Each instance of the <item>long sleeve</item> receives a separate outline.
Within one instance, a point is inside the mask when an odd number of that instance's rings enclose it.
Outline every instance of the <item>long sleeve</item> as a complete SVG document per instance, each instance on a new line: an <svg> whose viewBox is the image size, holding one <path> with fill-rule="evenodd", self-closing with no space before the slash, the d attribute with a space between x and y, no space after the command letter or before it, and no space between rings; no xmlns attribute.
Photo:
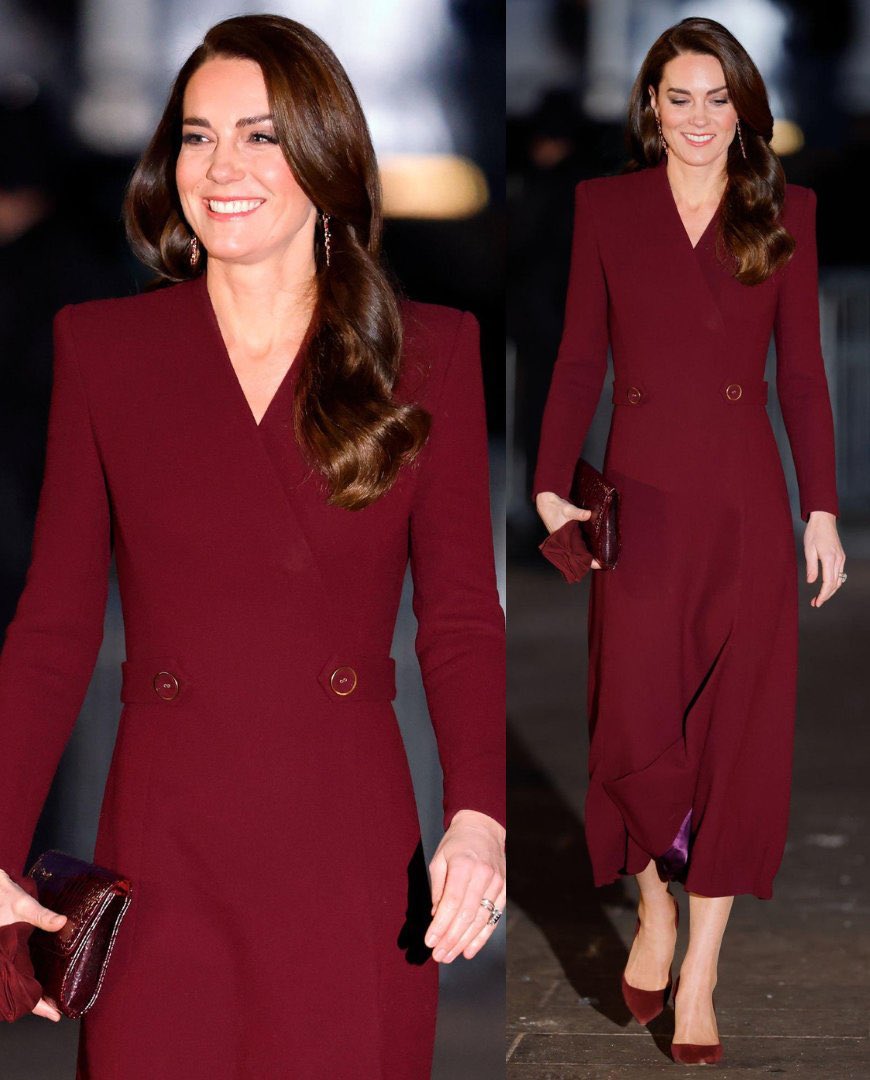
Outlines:
<svg viewBox="0 0 870 1080"><path fill-rule="evenodd" d="M544 491L551 491L564 498L568 498L573 472L600 397L607 368L608 333L608 304L606 282L597 244L587 181L582 181L576 188L572 249L563 330L544 411L532 496Z"/></svg>
<svg viewBox="0 0 870 1080"><path fill-rule="evenodd" d="M104 475L94 439L82 381L75 357L71 323L73 309L68 305L55 316L53 377L44 470L29 567L16 612L6 631L0 658L0 866L11 874L22 870L48 790L86 694L102 639L110 553L110 519Z"/></svg>
<svg viewBox="0 0 870 1080"><path fill-rule="evenodd" d="M806 522L812 510L824 510L836 515L839 511L836 484L834 427L820 339L818 272L816 241L816 195L810 188L806 191L800 228L795 235L796 247L792 258L785 268L780 286L774 328L777 361L776 378L777 392L797 474L801 518Z"/></svg>
<svg viewBox="0 0 870 1080"><path fill-rule="evenodd" d="M429 441L423 451L410 522L411 568L414 586L413 605L418 624L415 646L444 775L444 827L459 809L480 810L505 825L505 624L496 585L490 510L487 434L477 321L468 313L463 313L432 419Z"/></svg>

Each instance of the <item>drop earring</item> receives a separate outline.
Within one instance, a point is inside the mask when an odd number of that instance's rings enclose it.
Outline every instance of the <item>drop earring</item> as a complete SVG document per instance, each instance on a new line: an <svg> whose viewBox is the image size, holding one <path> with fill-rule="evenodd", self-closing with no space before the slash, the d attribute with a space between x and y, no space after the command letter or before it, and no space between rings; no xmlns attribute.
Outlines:
<svg viewBox="0 0 870 1080"><path fill-rule="evenodd" d="M189 242L189 262L191 267L195 267L199 260L199 248L198 239L194 234Z"/></svg>
<svg viewBox="0 0 870 1080"><path fill-rule="evenodd" d="M661 147L663 151L666 156L668 155L668 145L664 137L659 117L656 114L656 122L658 129L660 139Z"/></svg>
<svg viewBox="0 0 870 1080"><path fill-rule="evenodd" d="M747 156L742 135L739 118L738 118L736 122L736 128L740 146L744 160Z"/></svg>
<svg viewBox="0 0 870 1080"><path fill-rule="evenodd" d="M331 260L331 243L330 220L330 215L323 211L321 215L323 227L323 238L326 264L328 268Z"/></svg>

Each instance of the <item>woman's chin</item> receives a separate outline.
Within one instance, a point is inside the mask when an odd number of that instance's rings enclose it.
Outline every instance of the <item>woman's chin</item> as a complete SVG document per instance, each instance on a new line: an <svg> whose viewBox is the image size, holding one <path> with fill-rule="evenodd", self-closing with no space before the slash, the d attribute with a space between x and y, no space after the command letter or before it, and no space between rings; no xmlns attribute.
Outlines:
<svg viewBox="0 0 870 1080"><path fill-rule="evenodd" d="M720 155L719 153L710 151L706 147L697 149L688 148L678 155L681 161L688 165L697 167L711 165Z"/></svg>
<svg viewBox="0 0 870 1080"><path fill-rule="evenodd" d="M268 257L268 250L262 245L250 244L246 245L228 244L224 242L217 242L212 246L205 245L209 260L230 264L246 265L262 261Z"/></svg>

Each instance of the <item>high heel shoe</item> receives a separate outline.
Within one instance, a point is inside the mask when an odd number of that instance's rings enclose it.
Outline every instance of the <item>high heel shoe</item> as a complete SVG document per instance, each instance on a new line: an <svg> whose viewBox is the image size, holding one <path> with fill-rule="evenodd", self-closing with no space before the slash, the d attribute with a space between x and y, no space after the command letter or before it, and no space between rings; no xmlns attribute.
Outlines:
<svg viewBox="0 0 870 1080"><path fill-rule="evenodd" d="M675 1062L688 1065L703 1064L714 1064L720 1061L723 1055L723 1045L719 1042L709 1045L671 1042L671 1056ZM674 989L674 999L676 1000L680 979L678 975ZM713 1004L715 1016L715 995L713 994Z"/></svg>
<svg viewBox="0 0 870 1080"><path fill-rule="evenodd" d="M622 977L622 994L627 1007L638 1022L643 1025L647 1024L662 1012L670 994L672 983L672 969L669 969L668 981L663 989L653 990L645 990L631 986L626 980L624 971ZM675 929L678 929L679 915L679 905L676 897L671 895L675 909ZM638 935L641 923L638 917L634 937Z"/></svg>

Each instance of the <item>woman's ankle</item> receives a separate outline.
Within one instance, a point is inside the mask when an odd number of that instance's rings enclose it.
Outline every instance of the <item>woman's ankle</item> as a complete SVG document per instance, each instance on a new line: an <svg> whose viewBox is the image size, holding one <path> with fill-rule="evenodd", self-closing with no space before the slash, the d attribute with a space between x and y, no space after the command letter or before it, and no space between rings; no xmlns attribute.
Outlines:
<svg viewBox="0 0 870 1080"><path fill-rule="evenodd" d="M681 965L679 975L681 989L684 984L688 984L693 993L704 992L712 993L717 984L718 976L716 969L704 963L696 963L687 954Z"/></svg>

